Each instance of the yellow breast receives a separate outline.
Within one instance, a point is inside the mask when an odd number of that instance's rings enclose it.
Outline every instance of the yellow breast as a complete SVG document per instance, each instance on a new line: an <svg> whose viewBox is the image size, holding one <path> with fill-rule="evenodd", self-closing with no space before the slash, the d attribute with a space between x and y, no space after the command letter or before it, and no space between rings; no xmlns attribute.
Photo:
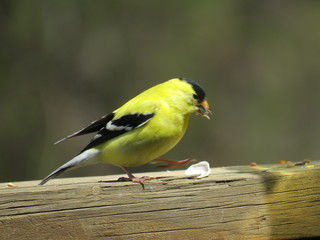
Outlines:
<svg viewBox="0 0 320 240"><path fill-rule="evenodd" d="M163 118L160 113L159 113L143 127L135 129L112 140L101 145L102 152L101 157L101 162L110 163L116 165L129 167L141 165L151 161L154 159L159 157L167 152L177 144L183 136L188 125L190 114L183 117L179 116L172 118Z"/></svg>

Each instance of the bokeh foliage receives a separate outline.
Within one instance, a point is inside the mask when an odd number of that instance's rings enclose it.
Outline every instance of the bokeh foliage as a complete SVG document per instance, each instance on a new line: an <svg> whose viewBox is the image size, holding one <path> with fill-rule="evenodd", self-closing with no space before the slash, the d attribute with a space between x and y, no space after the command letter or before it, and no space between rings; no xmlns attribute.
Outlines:
<svg viewBox="0 0 320 240"><path fill-rule="evenodd" d="M111 111L146 88L176 76L188 77L201 83L205 88L214 113L212 121L207 121L196 116L192 119L188 132L180 144L165 157L176 159L193 157L211 162L212 166L247 164L253 161L260 163L273 163L280 159L299 161L304 158L319 159L320 124L320 23L320 1L291 1L175 0L137 0L49 1L1 0L0 5L0 103L1 111L0 138L1 144L0 181L15 181L41 178L77 154L91 137L83 137L54 146L53 142ZM63 176L120 173L118 168L108 165L75 171ZM140 171L155 169L152 165L139 168Z"/></svg>

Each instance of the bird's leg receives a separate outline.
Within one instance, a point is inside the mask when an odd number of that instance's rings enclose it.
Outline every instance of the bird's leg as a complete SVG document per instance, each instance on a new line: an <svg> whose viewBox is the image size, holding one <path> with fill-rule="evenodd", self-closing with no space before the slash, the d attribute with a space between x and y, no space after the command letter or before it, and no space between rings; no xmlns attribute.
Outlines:
<svg viewBox="0 0 320 240"><path fill-rule="evenodd" d="M184 165L192 161L196 161L195 160L194 158L190 158L182 160L175 160L163 159L157 158L159 159L154 159L153 162L167 163L168 164L158 166L158 167L163 168L175 167Z"/></svg>
<svg viewBox="0 0 320 240"><path fill-rule="evenodd" d="M132 181L132 182L141 184L144 190L144 182L150 180L155 179L152 177L144 176L140 178L135 177L130 171L128 168L129 167L125 167L121 166L121 167L128 176L128 178L122 177L117 180L120 181Z"/></svg>

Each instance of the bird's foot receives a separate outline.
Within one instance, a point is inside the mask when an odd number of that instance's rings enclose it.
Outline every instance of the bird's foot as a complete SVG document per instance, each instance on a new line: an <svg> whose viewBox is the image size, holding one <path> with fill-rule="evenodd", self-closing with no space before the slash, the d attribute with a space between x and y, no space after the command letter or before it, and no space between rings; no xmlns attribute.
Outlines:
<svg viewBox="0 0 320 240"><path fill-rule="evenodd" d="M153 162L167 163L168 164L157 166L161 168L166 168L173 167L182 166L192 161L196 161L195 160L194 158L190 158L182 160L177 160L161 159L154 159Z"/></svg>
<svg viewBox="0 0 320 240"><path fill-rule="evenodd" d="M154 177L144 176L140 178L135 177L130 180L135 183L139 183L143 185L145 181L149 181L155 179Z"/></svg>
<svg viewBox="0 0 320 240"><path fill-rule="evenodd" d="M141 184L141 185L144 190L144 183L145 181L149 181L154 179L156 178L145 176L144 176L140 178L132 176L132 177L127 178L125 177L120 177L118 180L119 182L123 182L130 181L134 183L137 183Z"/></svg>
<svg viewBox="0 0 320 240"><path fill-rule="evenodd" d="M145 176L144 176L140 178L134 177L129 178L127 177L122 177L118 178L119 183L120 182L124 182L131 181L135 183L139 183L142 184L146 181L152 180L156 178Z"/></svg>

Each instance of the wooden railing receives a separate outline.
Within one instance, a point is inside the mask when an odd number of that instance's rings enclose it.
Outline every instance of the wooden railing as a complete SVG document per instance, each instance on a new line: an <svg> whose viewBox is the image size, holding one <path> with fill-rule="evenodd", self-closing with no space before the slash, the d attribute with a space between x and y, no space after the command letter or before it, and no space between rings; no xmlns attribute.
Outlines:
<svg viewBox="0 0 320 240"><path fill-rule="evenodd" d="M0 184L0 240L23 239L33 240L56 239L172 239L293 239L320 236L320 161L313 161L308 164L289 167L285 165L240 166L221 168L213 168L210 177L199 179L189 179L184 176L184 171L177 171L149 173L140 174L152 176L158 179L145 183L145 190L138 184L127 182L116 182L117 176L54 179L42 186L38 186L39 181L17 182L11 184L5 183Z"/></svg>

